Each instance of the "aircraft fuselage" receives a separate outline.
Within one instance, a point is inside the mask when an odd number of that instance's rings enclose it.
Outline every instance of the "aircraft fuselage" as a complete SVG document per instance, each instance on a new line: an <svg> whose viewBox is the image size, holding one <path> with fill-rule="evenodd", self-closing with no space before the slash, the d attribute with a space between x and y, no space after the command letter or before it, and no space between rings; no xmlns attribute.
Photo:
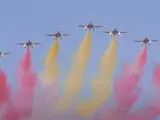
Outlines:
<svg viewBox="0 0 160 120"><path fill-rule="evenodd" d="M118 30L114 29L112 32L113 36L114 35L118 34Z"/></svg>
<svg viewBox="0 0 160 120"><path fill-rule="evenodd" d="M143 41L144 44L147 44L149 41L146 37Z"/></svg>
<svg viewBox="0 0 160 120"><path fill-rule="evenodd" d="M27 46L31 46L32 44L30 41L26 43Z"/></svg>
<svg viewBox="0 0 160 120"><path fill-rule="evenodd" d="M59 37L61 37L61 33L57 32L54 36L58 38Z"/></svg>
<svg viewBox="0 0 160 120"><path fill-rule="evenodd" d="M95 27L91 24L87 25L88 28L93 28Z"/></svg>

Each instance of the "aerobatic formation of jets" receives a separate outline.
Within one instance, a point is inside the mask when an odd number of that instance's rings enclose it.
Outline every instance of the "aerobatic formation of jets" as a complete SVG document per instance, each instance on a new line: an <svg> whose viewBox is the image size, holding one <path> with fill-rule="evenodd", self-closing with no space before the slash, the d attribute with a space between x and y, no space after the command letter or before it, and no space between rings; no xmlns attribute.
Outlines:
<svg viewBox="0 0 160 120"><path fill-rule="evenodd" d="M96 25L92 24L92 22L87 23L89 24L83 25L78 25L78 27L83 27L87 32L87 30L92 31L90 30L94 31L96 27L97 28L102 27L101 25ZM26 48L32 48L36 45L38 45L42 43L33 42L30 40L26 41L28 42L21 43L17 43L17 45L21 45ZM54 39L59 39L59 38L61 39L66 36L68 36L71 34L63 34L58 31L57 32L50 34L45 34L48 36L52 37ZM111 36L116 36L116 35L120 36L121 34L128 33L126 32L122 31L124 32L117 30L115 27L113 30L105 31L102 32L109 34ZM140 40L136 40L133 42L138 42L142 44L142 45L146 45L147 44L151 45L152 42L156 42L159 40L151 40L146 37L144 39ZM4 55L11 54L9 53L8 53L0 52L0 55L1 59Z"/></svg>

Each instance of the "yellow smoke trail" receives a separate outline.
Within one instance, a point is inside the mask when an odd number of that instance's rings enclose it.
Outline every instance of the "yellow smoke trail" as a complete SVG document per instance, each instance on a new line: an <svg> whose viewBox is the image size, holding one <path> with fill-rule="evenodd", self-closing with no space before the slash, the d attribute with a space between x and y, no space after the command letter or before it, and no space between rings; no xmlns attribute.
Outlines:
<svg viewBox="0 0 160 120"><path fill-rule="evenodd" d="M86 34L86 35L79 48L73 58L73 61L72 66L67 76L64 85L65 83L65 90L64 88L65 94L61 99L55 108L58 110L65 110L69 107L72 100L75 96L81 87L82 86L83 72L85 68L87 60L88 60L90 52L90 45L91 33L89 30Z"/></svg>
<svg viewBox="0 0 160 120"><path fill-rule="evenodd" d="M48 51L44 61L44 65L43 78L43 82L46 83L54 82L54 81L57 76L58 72L58 67L56 62L56 58L58 51L58 40L54 40L51 46Z"/></svg>
<svg viewBox="0 0 160 120"><path fill-rule="evenodd" d="M78 105L76 108L78 113L82 116L84 117L88 117L93 111L103 103L104 103L107 98L108 98L110 86L109 84L110 82L111 76L113 72L115 66L116 54L116 42L115 37L113 37L110 43L108 48L105 52L101 59L99 66L99 74L93 82L92 81L91 88L91 92L92 92L90 100L83 103L83 102L79 104Z"/></svg>

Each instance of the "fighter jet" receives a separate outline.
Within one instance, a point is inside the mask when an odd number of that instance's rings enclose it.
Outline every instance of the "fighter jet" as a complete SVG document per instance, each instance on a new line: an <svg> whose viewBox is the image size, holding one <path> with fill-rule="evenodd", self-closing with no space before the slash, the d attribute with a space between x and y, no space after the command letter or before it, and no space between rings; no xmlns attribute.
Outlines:
<svg viewBox="0 0 160 120"><path fill-rule="evenodd" d="M91 30L92 28L93 32L95 28L103 27L101 25L97 26L97 25L92 24L92 22L88 22L90 23L86 25L78 25L78 27L83 27L87 32L87 30Z"/></svg>
<svg viewBox="0 0 160 120"><path fill-rule="evenodd" d="M0 56L1 58L5 55L9 54L11 53L6 53L0 52Z"/></svg>
<svg viewBox="0 0 160 120"><path fill-rule="evenodd" d="M114 28L114 30L110 31L104 31L104 33L108 33L109 35L114 36L118 35L119 36L123 33L128 33L126 32L121 32Z"/></svg>
<svg viewBox="0 0 160 120"><path fill-rule="evenodd" d="M33 48L35 45L42 44L40 43L34 43L29 40L27 42L23 43L17 43L17 45L21 45L25 47L26 48L31 48L29 47Z"/></svg>
<svg viewBox="0 0 160 120"><path fill-rule="evenodd" d="M71 34L62 34L58 31L55 33L51 34L47 34L45 35L50 36L54 38L55 39L61 38L59 39L61 39L65 36L69 36Z"/></svg>
<svg viewBox="0 0 160 120"><path fill-rule="evenodd" d="M148 42L150 46L152 42L157 42L159 40L149 40L146 36L143 40L135 41L133 42L139 42L143 45L144 43L146 45Z"/></svg>

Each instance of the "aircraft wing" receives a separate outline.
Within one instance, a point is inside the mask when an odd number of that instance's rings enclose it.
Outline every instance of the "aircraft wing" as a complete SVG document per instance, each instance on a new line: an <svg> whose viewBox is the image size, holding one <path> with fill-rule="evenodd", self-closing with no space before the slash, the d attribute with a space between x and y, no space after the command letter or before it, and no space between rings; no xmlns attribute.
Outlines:
<svg viewBox="0 0 160 120"><path fill-rule="evenodd" d="M126 32L119 32L122 33L128 33Z"/></svg>
<svg viewBox="0 0 160 120"><path fill-rule="evenodd" d="M4 55L9 54L11 53L3 53Z"/></svg>
<svg viewBox="0 0 160 120"><path fill-rule="evenodd" d="M24 45L26 43L17 43L17 45Z"/></svg>
<svg viewBox="0 0 160 120"><path fill-rule="evenodd" d="M104 33L108 33L109 35L110 31L104 31Z"/></svg>
<svg viewBox="0 0 160 120"><path fill-rule="evenodd" d="M31 44L36 45L40 44L42 43L33 43Z"/></svg>
<svg viewBox="0 0 160 120"><path fill-rule="evenodd" d="M86 27L83 25L78 25L78 27Z"/></svg>
<svg viewBox="0 0 160 120"><path fill-rule="evenodd" d="M138 41L133 41L136 42L143 42L140 40Z"/></svg>
<svg viewBox="0 0 160 120"><path fill-rule="evenodd" d="M45 34L48 36L54 36L54 34Z"/></svg>
<svg viewBox="0 0 160 120"><path fill-rule="evenodd" d="M103 26L94 26L96 28L101 27Z"/></svg>
<svg viewBox="0 0 160 120"><path fill-rule="evenodd" d="M152 42L155 42L159 40L157 40L152 40Z"/></svg>
<svg viewBox="0 0 160 120"><path fill-rule="evenodd" d="M63 34L63 36L69 36L71 34Z"/></svg>

